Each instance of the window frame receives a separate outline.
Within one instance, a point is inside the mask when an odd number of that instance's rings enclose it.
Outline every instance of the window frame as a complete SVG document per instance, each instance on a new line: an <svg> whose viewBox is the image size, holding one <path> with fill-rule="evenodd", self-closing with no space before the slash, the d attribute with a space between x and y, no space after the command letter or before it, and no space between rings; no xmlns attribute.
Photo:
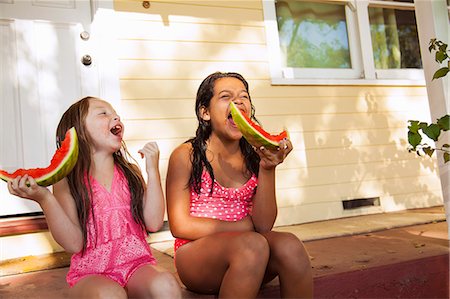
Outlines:
<svg viewBox="0 0 450 299"><path fill-rule="evenodd" d="M449 19L449 26L450 24L450 1L447 1L447 8Z"/></svg>
<svg viewBox="0 0 450 299"><path fill-rule="evenodd" d="M276 0L263 0L263 7L269 62L271 80L273 85L325 85L329 84L352 85L425 85L425 81L423 69L391 69L385 70L375 69L373 54L369 19L368 8L377 6L386 8L415 10L415 3L394 2L390 0L299 0L296 1L311 1L344 5L346 10L348 38L352 68L344 70L338 69L292 68L286 68L282 67L275 4Z"/></svg>

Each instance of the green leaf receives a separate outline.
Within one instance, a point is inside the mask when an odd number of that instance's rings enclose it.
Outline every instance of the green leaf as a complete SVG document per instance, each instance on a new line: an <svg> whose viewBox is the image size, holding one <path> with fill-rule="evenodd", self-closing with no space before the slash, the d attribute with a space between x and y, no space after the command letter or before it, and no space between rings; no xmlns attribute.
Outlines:
<svg viewBox="0 0 450 299"><path fill-rule="evenodd" d="M428 127L428 123L424 122L420 122L419 124L419 128L423 130L427 128Z"/></svg>
<svg viewBox="0 0 450 299"><path fill-rule="evenodd" d="M439 127L438 125L433 123L434 124L430 124L427 128L422 129L423 133L429 137L431 139L435 141L437 141L439 136L441 132Z"/></svg>
<svg viewBox="0 0 450 299"><path fill-rule="evenodd" d="M443 158L444 158L444 162L446 163L450 161L450 153L446 153L448 152L444 153Z"/></svg>
<svg viewBox="0 0 450 299"><path fill-rule="evenodd" d="M436 38L432 38L431 40L430 38L429 49L428 47L429 51L430 53L431 51L436 49L436 48L435 44L437 39Z"/></svg>
<svg viewBox="0 0 450 299"><path fill-rule="evenodd" d="M441 68L435 72L432 79L434 80L435 79L443 77L449 72L449 68L447 67L443 67Z"/></svg>
<svg viewBox="0 0 450 299"><path fill-rule="evenodd" d="M429 147L424 147L423 149L424 153L431 157L435 150L432 148L428 146Z"/></svg>
<svg viewBox="0 0 450 299"><path fill-rule="evenodd" d="M438 127L439 126L443 131L447 131L450 130L450 115L446 115L437 120Z"/></svg>
<svg viewBox="0 0 450 299"><path fill-rule="evenodd" d="M435 56L435 60L440 63L441 63L448 57L446 53L446 52L439 51L437 52L436 52Z"/></svg>
<svg viewBox="0 0 450 299"><path fill-rule="evenodd" d="M413 120L409 120L407 121L411 124L408 127L409 131L413 133L418 133L419 128L420 129L419 125L419 121Z"/></svg>
<svg viewBox="0 0 450 299"><path fill-rule="evenodd" d="M414 148L412 149L416 149L417 145L419 145L422 139L422 137L418 132L414 132L416 133L410 131L409 133L408 131L408 140L409 144Z"/></svg>

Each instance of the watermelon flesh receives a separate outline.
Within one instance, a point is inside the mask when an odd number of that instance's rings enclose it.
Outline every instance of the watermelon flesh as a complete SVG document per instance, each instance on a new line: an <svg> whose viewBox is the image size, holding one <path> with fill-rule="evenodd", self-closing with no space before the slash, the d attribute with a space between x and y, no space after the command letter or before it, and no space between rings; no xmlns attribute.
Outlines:
<svg viewBox="0 0 450 299"><path fill-rule="evenodd" d="M64 140L61 145L56 151L52 158L49 166L45 168L18 169L12 173L9 173L3 170L0 170L0 179L1 179L7 182L12 180L18 176L22 176L27 175L34 178L38 185L47 187L54 184L68 175L74 167L78 158L78 140L76 131L74 127L73 127L66 132Z"/></svg>
<svg viewBox="0 0 450 299"><path fill-rule="evenodd" d="M230 110L234 123L235 123L245 139L252 145L256 147L263 146L267 148L272 149L279 147L279 142L285 138L289 137L287 130L285 130L275 136L267 132L260 126L254 122L246 115L241 112L234 103L235 102L230 102Z"/></svg>

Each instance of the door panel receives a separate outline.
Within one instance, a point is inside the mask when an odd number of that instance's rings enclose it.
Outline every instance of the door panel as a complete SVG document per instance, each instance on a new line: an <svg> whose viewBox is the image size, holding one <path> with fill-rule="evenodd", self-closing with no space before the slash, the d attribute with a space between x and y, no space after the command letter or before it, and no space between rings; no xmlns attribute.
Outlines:
<svg viewBox="0 0 450 299"><path fill-rule="evenodd" d="M8 18L30 20L48 20L54 22L61 22L65 23L69 22L82 24L88 30L91 20L91 1L87 0L0 0L0 18Z"/></svg>
<svg viewBox="0 0 450 299"><path fill-rule="evenodd" d="M12 171L18 168L47 167L56 148L55 141L55 133L58 122L63 112L75 101L84 96L98 93L98 76L95 65L87 66L82 64L81 58L90 48L89 40L83 40L80 36L81 32L89 30L91 16L90 1L82 0L67 0L59 1L42 0L24 1L0 0L0 55L0 84L1 88L0 99L0 168ZM0 216L21 214L40 211L40 207L32 201L13 197L7 192L6 184L0 181Z"/></svg>

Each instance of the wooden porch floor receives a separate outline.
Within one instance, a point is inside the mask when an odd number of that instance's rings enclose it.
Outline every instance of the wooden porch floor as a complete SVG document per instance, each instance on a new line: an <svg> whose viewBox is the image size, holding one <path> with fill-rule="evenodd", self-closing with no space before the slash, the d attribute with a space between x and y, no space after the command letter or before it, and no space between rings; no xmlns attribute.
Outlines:
<svg viewBox="0 0 450 299"><path fill-rule="evenodd" d="M443 208L438 207L388 215L384 214L377 216L378 221L387 228L368 230L370 220L375 221L373 217L364 216L352 217L351 221L356 221L363 230L359 232L336 233L349 224L342 219L305 225L278 228L303 235L306 239L305 244L311 257L314 277L315 298L449 298L449 245L447 223L442 218ZM68 287L64 279L68 269L63 257L53 256L53 269L45 270L45 265L51 264L48 257L40 257L16 262L16 264L1 264L3 274L9 271L10 275L0 276L0 298L67 298ZM172 257L170 251L171 241L152 242L153 251L160 265L175 273ZM259 298L279 298L278 280L276 280L261 288ZM394 221L403 222L397 217L418 218L418 213L424 214L423 223L417 222L407 225L394 226ZM320 230L328 226L328 237L315 238L306 236L304 228L309 225L308 232L316 228L316 235L320 235ZM196 294L183 289L184 298L213 298L215 297ZM12 275L14 266L24 270L27 266L32 272ZM435 220L430 220L429 214L436 214ZM38 262L42 264L38 267L34 263ZM334 231L334 235L329 232Z"/></svg>

